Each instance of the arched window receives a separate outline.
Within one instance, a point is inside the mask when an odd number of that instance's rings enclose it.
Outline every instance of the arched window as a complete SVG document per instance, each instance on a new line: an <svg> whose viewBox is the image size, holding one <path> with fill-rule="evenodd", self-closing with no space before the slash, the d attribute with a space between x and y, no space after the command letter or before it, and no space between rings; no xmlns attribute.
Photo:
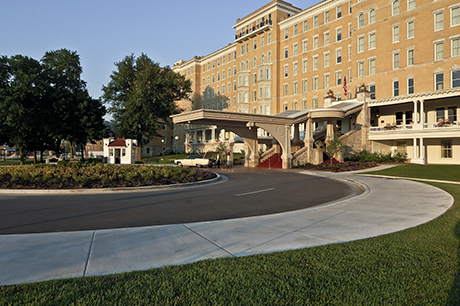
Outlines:
<svg viewBox="0 0 460 306"><path fill-rule="evenodd" d="M263 65L265 62L265 55L262 55L261 58L261 64Z"/></svg>
<svg viewBox="0 0 460 306"><path fill-rule="evenodd" d="M400 10L400 5L399 0L397 0L392 3L392 15L396 15L399 14Z"/></svg>
<svg viewBox="0 0 460 306"><path fill-rule="evenodd" d="M369 22L370 24L375 23L375 9L371 9L369 12Z"/></svg>
<svg viewBox="0 0 460 306"><path fill-rule="evenodd" d="M358 15L358 27L363 27L364 25L364 14L362 13Z"/></svg>

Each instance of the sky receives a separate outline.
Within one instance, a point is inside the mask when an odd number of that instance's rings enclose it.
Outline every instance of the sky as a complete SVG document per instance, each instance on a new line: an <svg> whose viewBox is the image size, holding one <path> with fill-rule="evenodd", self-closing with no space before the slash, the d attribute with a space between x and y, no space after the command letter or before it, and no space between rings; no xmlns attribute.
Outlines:
<svg viewBox="0 0 460 306"><path fill-rule="evenodd" d="M272 0L149 0L0 0L0 55L11 56L19 54L40 60L47 51L65 48L78 53L83 71L82 78L87 84L90 95L94 98L100 98L102 86L109 82L111 73L115 68L114 63L121 61L126 56L132 54L138 56L143 52L162 66L172 66L179 60L188 60L196 56L205 56L221 48L234 41L236 19L244 17ZM286 1L297 7L304 9L318 2L310 0Z"/></svg>

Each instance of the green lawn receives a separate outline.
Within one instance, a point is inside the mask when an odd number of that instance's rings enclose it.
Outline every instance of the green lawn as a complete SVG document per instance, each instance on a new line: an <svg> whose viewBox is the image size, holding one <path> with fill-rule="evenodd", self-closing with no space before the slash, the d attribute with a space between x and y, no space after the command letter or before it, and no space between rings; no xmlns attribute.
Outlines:
<svg viewBox="0 0 460 306"><path fill-rule="evenodd" d="M348 243L334 244L298 250L236 258L227 258L208 260L181 266L173 266L147 271L97 277L91 277L0 287L0 305L235 305L460 305L460 208L455 206L436 220L423 225L396 233ZM460 200L460 185L432 183L454 195L457 204ZM425 178L430 176L431 168L425 168Z"/></svg>
<svg viewBox="0 0 460 306"><path fill-rule="evenodd" d="M379 174L384 175L406 177L421 178L441 180L454 181L460 182L460 165L420 165L408 164L390 168L385 170L374 172L366 172L366 174Z"/></svg>

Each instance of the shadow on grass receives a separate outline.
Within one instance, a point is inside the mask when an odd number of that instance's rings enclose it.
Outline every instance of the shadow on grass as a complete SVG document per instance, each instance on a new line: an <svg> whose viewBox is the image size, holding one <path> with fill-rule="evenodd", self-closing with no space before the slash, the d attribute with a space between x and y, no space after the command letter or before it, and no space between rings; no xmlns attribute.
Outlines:
<svg viewBox="0 0 460 306"><path fill-rule="evenodd" d="M457 272L454 279L449 295L448 300L446 305L452 306L456 306L460 305L460 267L458 267ZM458 222L456 226L454 231L455 235L460 242L460 222ZM460 257L460 246L459 244L458 251Z"/></svg>

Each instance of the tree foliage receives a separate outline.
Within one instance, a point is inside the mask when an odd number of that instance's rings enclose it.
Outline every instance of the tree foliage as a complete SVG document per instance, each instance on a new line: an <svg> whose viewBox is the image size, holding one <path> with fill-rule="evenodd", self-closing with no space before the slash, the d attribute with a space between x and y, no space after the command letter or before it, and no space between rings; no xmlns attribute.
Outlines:
<svg viewBox="0 0 460 306"><path fill-rule="evenodd" d="M142 54L137 58L133 55L127 56L120 62L115 63L116 69L110 77L109 83L103 87L103 100L110 104L109 112L113 114L116 131L119 136L138 140L139 145L146 144L154 137L159 135L158 130L162 128L163 122L170 124L169 116L180 112L175 102L188 96L191 91L191 82L181 75L174 72L168 67L160 67L158 63L154 62L146 54Z"/></svg>
<svg viewBox="0 0 460 306"><path fill-rule="evenodd" d="M103 135L105 128L103 121L105 113L105 108L101 102L90 97L86 87L86 83L80 78L82 71L78 54L65 49L46 52L40 62L26 56L18 55L8 58L4 56L0 58L0 119L2 123L0 130L0 141L15 146L21 154L22 161L27 151L43 151L49 149L60 152L62 139L74 144L84 144L89 139L100 139Z"/></svg>

